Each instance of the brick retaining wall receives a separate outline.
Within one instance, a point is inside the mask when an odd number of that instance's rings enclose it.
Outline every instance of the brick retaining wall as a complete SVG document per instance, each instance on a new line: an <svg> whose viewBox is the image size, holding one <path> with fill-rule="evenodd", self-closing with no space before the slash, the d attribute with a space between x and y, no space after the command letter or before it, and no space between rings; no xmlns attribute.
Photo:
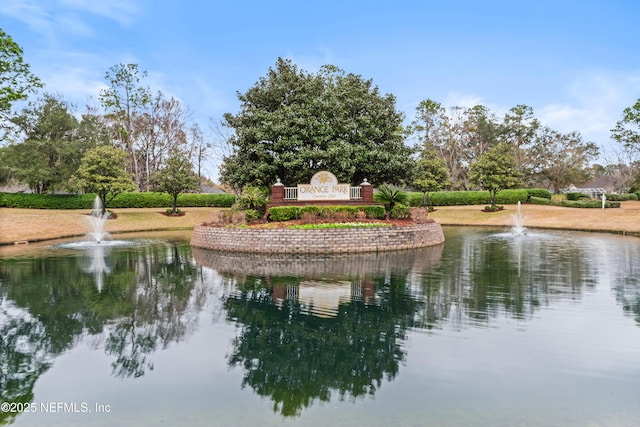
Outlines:
<svg viewBox="0 0 640 427"><path fill-rule="evenodd" d="M436 222L406 226L328 229L275 229L219 227L196 225L192 235L191 246L216 250L236 252L271 253L341 253L372 252L418 248L437 245L444 242L444 237L440 223Z"/></svg>

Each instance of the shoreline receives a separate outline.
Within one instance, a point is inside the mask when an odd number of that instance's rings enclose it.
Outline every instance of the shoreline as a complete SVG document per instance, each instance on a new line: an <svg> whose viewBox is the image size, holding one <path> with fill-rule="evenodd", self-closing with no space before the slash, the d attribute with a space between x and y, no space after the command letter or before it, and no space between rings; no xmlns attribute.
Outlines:
<svg viewBox="0 0 640 427"><path fill-rule="evenodd" d="M560 229L572 231L602 232L630 236L640 237L640 201L622 202L620 208L599 209L593 208L572 208L525 204L521 206L521 212L525 222L524 227L532 229ZM33 243L64 238L80 237L87 234L86 210L51 210L0 208L0 245L13 245L17 242ZM194 229L196 225L211 221L213 212L223 208L185 208L186 215L179 217L167 217L157 208L133 208L113 210L119 217L106 223L106 231L113 235L132 232L185 230ZM509 227L513 225L513 216L517 211L516 205L506 205L503 211L488 213L482 212L484 205L437 207L434 212L429 213L429 218L438 222L443 226L478 226Z"/></svg>

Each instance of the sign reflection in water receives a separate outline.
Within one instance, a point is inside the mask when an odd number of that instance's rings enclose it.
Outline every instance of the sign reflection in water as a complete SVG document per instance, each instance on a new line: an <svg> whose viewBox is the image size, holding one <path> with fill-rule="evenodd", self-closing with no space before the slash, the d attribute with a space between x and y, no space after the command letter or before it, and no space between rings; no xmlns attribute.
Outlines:
<svg viewBox="0 0 640 427"><path fill-rule="evenodd" d="M100 255L64 249L0 248L0 401L5 402L37 402L56 398L37 387L49 378L82 378L74 396L99 395L123 420L140 415L141 424L180 423L181 416L174 405L196 405L189 418L190 425L233 424L233 408L241 408L243 422L281 424L287 416L303 417L308 424L334 423L351 416L351 424L385 425L391 423L469 425L557 424L558 418L570 425L631 423L640 416L636 400L640 378L640 241L615 236L533 231L523 237L500 231L449 228L444 246L396 253L303 257L233 255L193 249L185 242L158 242L128 247L115 247ZM83 344L101 354L108 373L82 371L57 362L71 356L83 359ZM64 425L79 422L77 418L53 420L50 415L2 413L0 424L15 421L16 425ZM167 406L165 382L186 398ZM125 401L137 402L127 412ZM104 416L94 422L110 423ZM91 426L91 417L81 420Z"/></svg>
<svg viewBox="0 0 640 427"><path fill-rule="evenodd" d="M243 386L250 386L256 393L273 401L273 410L286 416L299 415L303 409L317 401L328 401L334 398L351 400L374 394L384 382L394 380L407 354L402 345L410 328L424 326L419 314L424 311L423 302L407 293L406 283L413 268L427 269L439 260L443 247L439 246L407 252L353 255L285 257L218 253L193 248L194 256L198 264L215 268L231 290L225 301L226 315L242 327L234 340L228 363L232 366L241 366L245 371Z"/></svg>

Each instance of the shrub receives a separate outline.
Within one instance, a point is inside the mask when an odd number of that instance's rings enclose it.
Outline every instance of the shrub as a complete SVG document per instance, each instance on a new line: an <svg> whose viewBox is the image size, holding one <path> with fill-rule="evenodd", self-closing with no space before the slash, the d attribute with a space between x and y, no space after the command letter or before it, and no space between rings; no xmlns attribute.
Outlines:
<svg viewBox="0 0 640 427"><path fill-rule="evenodd" d="M409 207L403 204L399 203L398 203L391 209L390 216L391 218L398 219L406 219L410 218L410 211Z"/></svg>
<svg viewBox="0 0 640 427"><path fill-rule="evenodd" d="M286 221L295 219L299 219L301 215L297 206L282 206L278 207L272 207L268 209L268 219L275 221Z"/></svg>
<svg viewBox="0 0 640 427"><path fill-rule="evenodd" d="M559 202L559 205L564 207L583 208L602 208L602 202L599 200L593 200L589 199L587 200L584 199L580 200L564 200ZM620 208L620 202L614 201L605 202L605 208Z"/></svg>
<svg viewBox="0 0 640 427"><path fill-rule="evenodd" d="M267 202L267 196L265 192L261 189L257 187L247 186L237 200L237 204L241 210L255 210L259 212L264 212L265 207Z"/></svg>
<svg viewBox="0 0 640 427"><path fill-rule="evenodd" d="M531 196L529 200L529 203L539 205L551 205L553 204L550 198L545 198L541 197Z"/></svg>
<svg viewBox="0 0 640 427"><path fill-rule="evenodd" d="M1 193L1 206L13 208L60 209L91 209L96 195L92 194L71 195L45 194ZM166 208L172 205L171 198L167 193L145 192L132 192L118 194L109 204L109 208ZM179 195L177 206L182 207L230 207L234 201L234 196L229 194L209 194L188 193Z"/></svg>
<svg viewBox="0 0 640 427"><path fill-rule="evenodd" d="M376 202L384 204L387 211L391 211L396 204L401 204L406 205L408 202L408 193L402 190L386 185L380 185L376 190L374 194L374 199Z"/></svg>
<svg viewBox="0 0 640 427"><path fill-rule="evenodd" d="M419 192L408 192L407 195L407 205L413 207L421 207L423 202L423 193ZM431 197L429 199L429 205L433 204ZM434 193L430 193L430 196L434 194L436 194L435 191Z"/></svg>
<svg viewBox="0 0 640 427"><path fill-rule="evenodd" d="M489 202L489 193L486 191L454 191L450 192L435 192L430 195L430 203L435 206L445 206L470 205L485 204Z"/></svg>
<svg viewBox="0 0 640 427"><path fill-rule="evenodd" d="M178 199L178 206L183 207L231 207L235 200L235 196L232 194L219 194L197 193L187 193L179 195Z"/></svg>
<svg viewBox="0 0 640 427"><path fill-rule="evenodd" d="M95 194L73 195L34 194L16 193L2 193L2 206L10 208L52 209L91 209L95 198Z"/></svg>
<svg viewBox="0 0 640 427"><path fill-rule="evenodd" d="M513 189L509 190L501 190L497 192L496 197L496 203L505 204L517 204L518 200L519 202L524 203L528 200L529 196L528 191L524 189Z"/></svg>
<svg viewBox="0 0 640 427"><path fill-rule="evenodd" d="M385 210L383 206L377 206L372 206L285 206L271 207L268 211L268 219L272 221L288 221L302 218L304 216L312 218L319 218L339 220L355 219L363 216L362 211L367 218L376 219L384 218Z"/></svg>
<svg viewBox="0 0 640 427"><path fill-rule="evenodd" d="M365 206L360 209L366 213L366 217L370 219L380 219L384 218L385 214L385 210L383 206L378 206L372 205L374 206Z"/></svg>
<svg viewBox="0 0 640 427"><path fill-rule="evenodd" d="M493 212L500 211L504 209L504 206L498 205L486 205L483 210L486 212Z"/></svg>
<svg viewBox="0 0 640 427"><path fill-rule="evenodd" d="M621 201L638 200L638 198L637 194L633 193L626 193L624 194L606 194L606 200L613 201Z"/></svg>
<svg viewBox="0 0 640 427"><path fill-rule="evenodd" d="M490 203L490 195L488 191L442 191L438 192L430 193L429 202L429 206L445 206L468 205L480 205ZM496 196L497 203L504 204L515 204L519 201L523 203L527 201L529 197L527 190L519 189L500 190ZM412 192L408 194L408 205L414 207L418 207L422 205L422 193L416 192Z"/></svg>
<svg viewBox="0 0 640 427"><path fill-rule="evenodd" d="M321 214L324 218L340 220L344 220L348 219L355 218L359 209L358 207L354 206L323 206L321 209ZM303 208L303 212L307 210L305 206L305 208Z"/></svg>
<svg viewBox="0 0 640 427"><path fill-rule="evenodd" d="M590 196L584 193L580 192L569 192L571 193L566 193L566 199L569 201L575 201L583 199L591 199Z"/></svg>
<svg viewBox="0 0 640 427"><path fill-rule="evenodd" d="M254 209L247 209L243 211L245 215L245 221L247 222L251 222L259 220L262 216L262 214L258 211Z"/></svg>
<svg viewBox="0 0 640 427"><path fill-rule="evenodd" d="M534 197L538 198L542 198L550 200L552 196L551 192L545 189L539 188L528 188L530 189L526 189L529 199L529 200Z"/></svg>

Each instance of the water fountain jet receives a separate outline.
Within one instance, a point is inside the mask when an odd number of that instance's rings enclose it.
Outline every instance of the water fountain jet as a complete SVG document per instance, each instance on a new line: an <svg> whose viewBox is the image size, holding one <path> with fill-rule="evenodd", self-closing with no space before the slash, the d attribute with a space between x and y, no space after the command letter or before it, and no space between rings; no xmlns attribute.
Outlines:
<svg viewBox="0 0 640 427"><path fill-rule="evenodd" d="M521 213L521 203L519 200L517 203L517 214L510 214L513 220L512 233L516 235L526 235L528 230L524 227L524 223L525 217Z"/></svg>
<svg viewBox="0 0 640 427"><path fill-rule="evenodd" d="M92 230L88 234L95 242L99 244L106 238L110 237L109 233L104 231L104 227L105 223L108 218L108 214L106 213L103 214L103 205L100 197L96 196L91 213L89 217L89 221L91 225Z"/></svg>

